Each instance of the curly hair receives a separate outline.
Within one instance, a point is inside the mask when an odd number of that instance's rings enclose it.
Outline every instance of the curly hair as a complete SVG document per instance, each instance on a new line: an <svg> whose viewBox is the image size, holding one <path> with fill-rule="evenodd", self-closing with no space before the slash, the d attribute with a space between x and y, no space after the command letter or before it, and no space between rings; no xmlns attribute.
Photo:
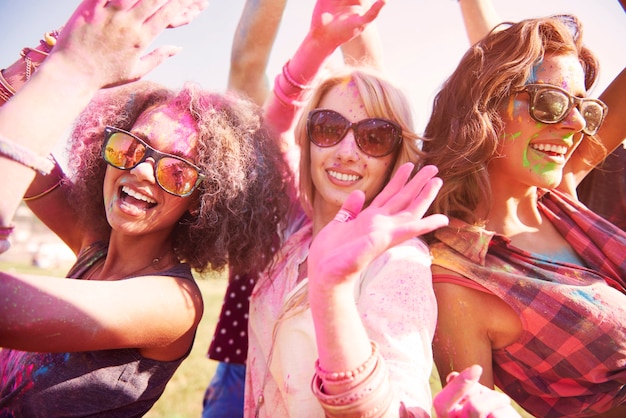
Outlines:
<svg viewBox="0 0 626 418"><path fill-rule="evenodd" d="M101 149L104 138L104 127L108 125L130 131L140 115L152 107L165 104L189 115L194 119L198 133L198 157L195 162L207 177L196 191L199 210L187 213L179 220L172 233L173 244L177 257L199 272L210 269L221 270L227 265L241 269L264 268L272 258L288 205L289 170L276 144L265 127L260 107L240 97L203 91L194 83L186 83L178 93L150 81L140 81L128 85L102 91L91 102L75 123L69 144L69 165L73 184L70 198L85 224L104 233L111 233L104 210L103 187L106 164L101 157Z"/></svg>
<svg viewBox="0 0 626 418"><path fill-rule="evenodd" d="M402 129L402 143L390 175L393 175L399 166L407 162L413 162L417 167L420 154L420 138L414 131L411 105L406 95L396 86L375 70L368 67L358 67L344 66L319 80L306 104L294 130L295 139L301 150L300 175L300 195L302 206L309 216L311 215L315 192L311 174L310 152L309 141L306 131L307 118L310 111L315 110L328 91L338 85L353 82L364 104L364 108L369 117L379 117L395 121Z"/></svg>
<svg viewBox="0 0 626 418"><path fill-rule="evenodd" d="M436 165L443 180L443 186L431 208L431 212L445 214L473 224L482 224L487 213L476 213L478 207L491 201L490 183L486 167L488 163L496 154L504 126L499 110L513 92L531 79L534 70L546 55L576 54L582 66L585 77L585 86L588 91L595 83L598 71L598 63L592 52L582 44L582 25L574 15L560 15L543 18L529 19L514 23L503 23L474 45L465 53L456 69L443 85L435 98L431 116L424 133L424 163ZM588 136L591 146L586 148L589 155L605 152L596 138Z"/></svg>

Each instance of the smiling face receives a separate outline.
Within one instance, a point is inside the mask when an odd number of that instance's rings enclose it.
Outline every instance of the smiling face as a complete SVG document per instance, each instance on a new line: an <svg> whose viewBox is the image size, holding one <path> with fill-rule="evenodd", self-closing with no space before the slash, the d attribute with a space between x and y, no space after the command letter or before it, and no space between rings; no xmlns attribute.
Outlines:
<svg viewBox="0 0 626 418"><path fill-rule="evenodd" d="M108 165L104 182L104 196L107 219L114 230L122 230L129 234L144 234L161 231L169 234L177 222L190 208L194 200L193 195L183 198L167 193L156 182L154 168L155 161L149 158L131 170L121 170ZM159 151L180 156L194 163L197 156L196 143L197 133L194 122L190 116L170 108L162 104L145 112L136 121L131 132Z"/></svg>
<svg viewBox="0 0 626 418"><path fill-rule="evenodd" d="M343 139L336 145L322 148L310 143L311 178L315 189L314 196L314 212L332 218L350 193L355 190L362 190L365 194L367 202L371 201L382 189L392 168L395 155L393 154L382 157L371 157L361 151L356 143L353 130L351 128ZM335 86L328 91L319 103L317 107L336 111L351 122L355 122L372 117L365 112L363 103L353 83L349 81Z"/></svg>
<svg viewBox="0 0 626 418"><path fill-rule="evenodd" d="M535 121L529 114L530 96L523 91L512 95L501 112L504 124L504 135L500 142L499 155L489 162L488 168L492 182L505 182L508 188L512 189L517 185L522 188L533 186L545 188L554 188L560 184L565 163L581 139L580 131L585 127L585 121L575 106L562 121L554 124L546 124ZM563 88L574 96L582 97L586 95L583 70L575 55L548 55L537 68L529 83L549 84Z"/></svg>

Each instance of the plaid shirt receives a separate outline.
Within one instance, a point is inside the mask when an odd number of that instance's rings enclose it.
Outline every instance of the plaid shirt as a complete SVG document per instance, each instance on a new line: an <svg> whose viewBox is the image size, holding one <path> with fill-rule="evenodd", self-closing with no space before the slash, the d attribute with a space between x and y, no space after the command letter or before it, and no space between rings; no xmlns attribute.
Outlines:
<svg viewBox="0 0 626 418"><path fill-rule="evenodd" d="M626 275L626 234L580 204L553 190L539 200L539 209L557 228L588 267L551 260L541 255L529 253L512 246L507 238L457 220L451 220L450 226L438 230L435 236L440 241L431 246L435 264L459 273L474 285L478 284L508 303L520 316L524 332L518 341L504 348L493 351L493 371L495 384L528 411L537 417L586 416L597 414L626 403L626 298L624 282Z"/></svg>

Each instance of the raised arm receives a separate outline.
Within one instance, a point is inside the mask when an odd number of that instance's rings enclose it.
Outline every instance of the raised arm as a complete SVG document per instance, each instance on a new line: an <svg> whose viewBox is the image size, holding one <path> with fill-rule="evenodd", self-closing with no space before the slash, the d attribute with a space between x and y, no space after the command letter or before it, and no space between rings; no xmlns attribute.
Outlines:
<svg viewBox="0 0 626 418"><path fill-rule="evenodd" d="M471 44L474 44L482 38L498 24L502 22L491 0L459 0L459 4L461 9L467 35Z"/></svg>
<svg viewBox="0 0 626 418"><path fill-rule="evenodd" d="M338 47L360 35L368 24L374 20L384 5L386 0L377 0L371 6L367 7L368 1L354 0L318 0L314 8L313 14L309 31L291 59L285 65L282 73L278 75L274 81L274 94L269 96L265 104L267 121L279 134L285 134L291 129L300 108L300 101L305 97L308 86L312 83L322 66ZM285 135L284 148L289 150L293 145L293 139Z"/></svg>
<svg viewBox="0 0 626 418"><path fill-rule="evenodd" d="M188 22L206 6L205 0L168 1L159 5L146 1L133 2L123 1L85 0L78 7L66 24L49 56L29 81L10 101L0 108L0 189L3 195L0 204L0 226L8 227L19 204L35 175L35 170L45 174L55 167L47 158L59 138L100 88L123 84L140 78L178 50L173 47L160 47L145 55L143 51L165 28L179 26Z"/></svg>
<svg viewBox="0 0 626 418"><path fill-rule="evenodd" d="M267 63L282 19L287 0L246 0L241 16L236 29L232 44L228 84L228 88L246 96L259 105L263 105L270 91L269 84L266 74Z"/></svg>

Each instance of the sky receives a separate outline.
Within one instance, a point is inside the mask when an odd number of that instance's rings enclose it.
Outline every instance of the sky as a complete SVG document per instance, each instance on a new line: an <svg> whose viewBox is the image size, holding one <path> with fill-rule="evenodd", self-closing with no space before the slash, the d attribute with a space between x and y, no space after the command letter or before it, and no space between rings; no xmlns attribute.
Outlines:
<svg viewBox="0 0 626 418"><path fill-rule="evenodd" d="M453 70L464 52L469 46L457 0L388 0L375 23L381 36L386 68L391 79L408 93L413 105L417 130L421 132L426 123L430 110L430 105L439 86ZM165 31L153 45L171 44L183 47L181 52L168 60L146 77L175 88L187 80L195 80L209 90L224 91L227 83L232 38L245 0L210 0L209 7L188 26ZM600 79L591 96L596 97L626 65L626 14L617 0L492 0L502 20L516 21L524 18L562 13L573 13L584 22L585 43L598 55L601 65ZM17 59L22 47L36 45L43 33L60 26L67 20L79 2L75 0L0 0L0 14L2 21L0 28L0 68L4 68ZM308 29L314 0L289 0L266 71L271 81L296 49ZM338 54L332 59L340 60Z"/></svg>

